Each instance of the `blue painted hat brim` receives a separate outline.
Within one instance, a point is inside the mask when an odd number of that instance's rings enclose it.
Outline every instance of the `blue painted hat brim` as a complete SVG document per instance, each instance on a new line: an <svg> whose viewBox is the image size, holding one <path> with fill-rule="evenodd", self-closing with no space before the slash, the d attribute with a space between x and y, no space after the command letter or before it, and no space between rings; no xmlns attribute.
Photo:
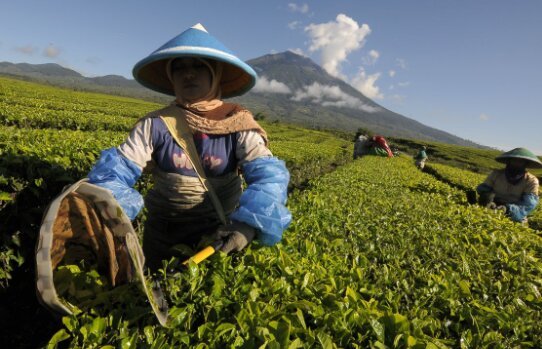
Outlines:
<svg viewBox="0 0 542 349"><path fill-rule="evenodd" d="M223 72L220 84L223 98L238 96L243 94L249 90L255 85L257 76L256 72L247 64L231 54L210 48L200 47L179 47L170 49L159 49L147 57L136 64L133 69L133 75L136 80L144 86L158 92L174 96L175 95L173 87L166 72L167 62L173 58L186 57L193 57L204 58L219 61L223 63Z"/></svg>

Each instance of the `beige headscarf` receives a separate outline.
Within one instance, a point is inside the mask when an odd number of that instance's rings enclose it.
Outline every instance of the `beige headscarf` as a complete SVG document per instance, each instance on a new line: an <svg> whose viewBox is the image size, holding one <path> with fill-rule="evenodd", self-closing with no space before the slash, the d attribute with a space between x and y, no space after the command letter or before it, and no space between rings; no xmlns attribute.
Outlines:
<svg viewBox="0 0 542 349"><path fill-rule="evenodd" d="M218 61L213 61L215 67L207 60L196 57L193 58L206 65L209 70L211 75L211 87L208 93L197 102L191 103L178 97L176 99L176 103L186 109L198 112L202 112L209 111L221 106L223 103L221 99L220 81L222 76L222 64ZM172 84L174 84L172 72L172 63L176 58L170 59L167 64L167 74Z"/></svg>

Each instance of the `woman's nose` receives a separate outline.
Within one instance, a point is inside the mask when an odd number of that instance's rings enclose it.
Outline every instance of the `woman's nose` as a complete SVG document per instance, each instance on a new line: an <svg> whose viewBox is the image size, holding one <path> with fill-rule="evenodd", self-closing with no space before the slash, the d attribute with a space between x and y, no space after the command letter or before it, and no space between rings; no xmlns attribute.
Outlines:
<svg viewBox="0 0 542 349"><path fill-rule="evenodd" d="M182 75L184 79L192 79L196 76L196 72L194 68L190 67L186 67L183 71Z"/></svg>

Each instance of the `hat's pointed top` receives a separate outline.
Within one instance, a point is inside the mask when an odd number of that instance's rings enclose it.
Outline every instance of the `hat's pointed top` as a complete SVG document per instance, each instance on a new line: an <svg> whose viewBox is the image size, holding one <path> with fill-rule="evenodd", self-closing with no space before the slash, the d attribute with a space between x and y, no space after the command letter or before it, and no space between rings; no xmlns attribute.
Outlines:
<svg viewBox="0 0 542 349"><path fill-rule="evenodd" d="M190 28L195 29L197 29L203 31L207 33L207 31L204 26L200 23L198 23Z"/></svg>

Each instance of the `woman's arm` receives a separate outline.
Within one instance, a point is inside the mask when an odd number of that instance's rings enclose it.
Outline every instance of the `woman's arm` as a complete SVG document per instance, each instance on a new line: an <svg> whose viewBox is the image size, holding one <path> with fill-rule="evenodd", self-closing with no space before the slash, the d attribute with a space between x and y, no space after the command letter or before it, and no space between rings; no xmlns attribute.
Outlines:
<svg viewBox="0 0 542 349"><path fill-rule="evenodd" d="M520 222L530 213L535 209L539 201L538 195L531 193L524 193L521 198L519 202L515 204L506 204L508 214L513 221Z"/></svg>
<svg viewBox="0 0 542 349"><path fill-rule="evenodd" d="M291 221L291 214L285 206L287 198L287 188L289 180L289 173L285 165L284 161L280 160L275 157L261 157L243 164L242 169L244 178L248 186L241 196L239 207L229 216L232 220L245 223L257 229L257 237L260 242L265 245L273 245L277 243L281 240L283 231L287 228Z"/></svg>
<svg viewBox="0 0 542 349"><path fill-rule="evenodd" d="M485 180L484 182L477 186L476 191L480 194L484 194L493 192L493 189L497 173L496 171L492 171Z"/></svg>
<svg viewBox="0 0 542 349"><path fill-rule="evenodd" d="M291 221L291 214L285 206L287 198L287 189L290 176L284 162L273 156L260 135L253 131L246 131L239 134L236 153L247 187L241 196L239 206L229 217L234 221L243 222L257 229L257 238L263 245L274 245L281 240L283 231L287 228Z"/></svg>
<svg viewBox="0 0 542 349"><path fill-rule="evenodd" d="M110 190L128 217L133 220L143 207L143 198L133 187L146 165L150 161L152 154L151 127L151 119L147 118L137 123L132 131L126 141L117 148L113 147L102 151L100 157L97 162L88 174L89 182Z"/></svg>

